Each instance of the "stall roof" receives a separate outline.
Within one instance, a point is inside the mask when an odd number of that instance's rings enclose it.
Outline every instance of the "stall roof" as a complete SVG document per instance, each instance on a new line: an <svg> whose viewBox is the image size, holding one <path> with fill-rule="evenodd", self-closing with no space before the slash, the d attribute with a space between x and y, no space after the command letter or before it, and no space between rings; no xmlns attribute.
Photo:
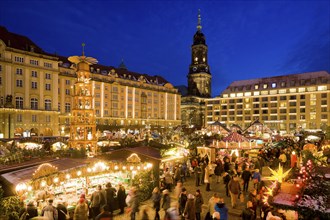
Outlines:
<svg viewBox="0 0 330 220"><path fill-rule="evenodd" d="M0 176L3 178L13 185L17 185L18 183L27 181L31 179L32 175L39 166L40 165L38 165L27 168L21 169L3 174ZM75 167L85 166L86 165L92 162L96 161L96 159L95 158L83 159L71 159L67 158L63 159L59 159L48 163L58 168L58 171L61 171L71 169Z"/></svg>
<svg viewBox="0 0 330 220"><path fill-rule="evenodd" d="M110 152L105 155L107 155L107 159L112 160L117 160L121 161L126 160L126 158L130 156L133 153L135 153L146 158L148 158L156 160L161 160L160 150L150 147L146 146L141 146L139 147L131 148L127 148L115 150Z"/></svg>

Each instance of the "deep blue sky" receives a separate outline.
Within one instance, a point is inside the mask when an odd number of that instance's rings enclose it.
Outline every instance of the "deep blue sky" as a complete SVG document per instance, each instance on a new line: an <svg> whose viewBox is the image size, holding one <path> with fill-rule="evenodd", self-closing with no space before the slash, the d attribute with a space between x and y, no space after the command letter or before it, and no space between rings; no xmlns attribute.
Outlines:
<svg viewBox="0 0 330 220"><path fill-rule="evenodd" d="M213 96L219 95L232 81L312 71L325 70L330 71L330 1L292 1L232 1L191 0L183 1L176 0L168 1L155 0L89 1L68 1L58 0L30 1L2 0L0 4L0 25L6 26L9 31L28 36L37 44L46 51L51 53L55 52L64 56L77 55L81 54L81 43L86 42L86 55L97 58L100 64L118 66L123 58L129 70L152 75L161 75L174 85L187 85L187 75L190 62L192 38L196 30L198 8L201 9L203 32L206 36L206 41L209 48L209 63L212 75L212 89Z"/></svg>

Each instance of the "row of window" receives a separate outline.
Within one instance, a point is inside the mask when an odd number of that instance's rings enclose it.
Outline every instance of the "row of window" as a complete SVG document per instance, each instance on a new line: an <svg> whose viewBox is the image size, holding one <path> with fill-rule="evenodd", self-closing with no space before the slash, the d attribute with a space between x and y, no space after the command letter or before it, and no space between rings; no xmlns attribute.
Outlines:
<svg viewBox="0 0 330 220"><path fill-rule="evenodd" d="M20 63L24 63L24 59L23 57L15 56L14 59L14 61ZM39 62L38 60L30 59L30 64L35 66L39 66ZM52 63L44 62L44 67L48 68L52 68L53 66L53 64Z"/></svg>
<svg viewBox="0 0 330 220"><path fill-rule="evenodd" d="M290 85L292 87L298 85L315 85L317 81L316 77L311 79L300 79L299 81L291 80L289 84L285 81L280 82L264 83L258 83L253 85L254 90L264 89L273 88L277 88L281 87L283 88ZM232 91L243 91L245 87L246 90L250 90L252 89L252 85L245 85L247 86L233 87L229 89ZM327 78L323 77L325 78L321 78L318 80L322 83L327 83Z"/></svg>
<svg viewBox="0 0 330 220"><path fill-rule="evenodd" d="M24 107L24 101L23 97L16 97L15 100L16 108L19 109L23 109ZM39 103L37 98L31 98L30 101L30 109L37 110L38 110L39 106ZM44 102L44 109L49 111L52 110L52 103L50 99L45 99ZM69 103L65 103L65 113L70 113L71 111L71 104ZM60 104L58 104L58 111L60 111Z"/></svg>
<svg viewBox="0 0 330 220"><path fill-rule="evenodd" d="M16 121L19 122L23 122L23 115L21 114L17 114L16 117ZM35 114L31 115L31 122L38 122L38 119L37 115L33 115ZM46 114L46 118L45 122L50 123L51 121L51 116L47 115Z"/></svg>
<svg viewBox="0 0 330 220"><path fill-rule="evenodd" d="M37 78L38 76L38 72L34 70L32 70L31 73L31 77ZM23 75L23 69L21 68L17 68L16 70L16 74L19 75ZM45 75L45 79L51 79L51 75L50 73L46 73Z"/></svg>
<svg viewBox="0 0 330 220"><path fill-rule="evenodd" d="M17 80L16 81L16 87L23 87L23 80L19 79ZM37 89L38 87L38 82L33 82L35 81L31 82L31 88L33 89ZM47 83L45 85L45 90L50 91L51 89L51 84Z"/></svg>
<svg viewBox="0 0 330 220"><path fill-rule="evenodd" d="M277 110L278 109L272 109L256 110L252 110L253 114L260 114L258 113L264 114L268 114L268 113L272 114L276 114L281 113L279 114L294 113L298 113L296 112L304 113L306 112L306 108L304 107L299 108L301 109L293 108L288 108L290 109L285 108ZM221 110L223 111L218 111L212 112L214 111L209 111L208 110L207 115L228 115L226 114L233 115L242 115L244 111L245 116L251 114L251 110L241 110L233 111ZM309 112L316 112L316 107L314 106L307 109L309 109ZM329 108L325 107L321 107L321 112L327 112Z"/></svg>
<svg viewBox="0 0 330 220"><path fill-rule="evenodd" d="M251 102L251 100L254 102L261 102L259 101L265 102L272 101L276 101L281 100L279 101L289 100L294 101L292 100L297 100L297 95L293 95L289 96L280 96L266 97L258 98L260 97L254 98L236 99L222 100L208 101L207 104L215 104L240 103L247 102ZM321 93L321 98L327 98L327 93ZM310 94L310 99L316 99L316 94ZM306 95L302 95L298 96L300 99L301 100L306 99Z"/></svg>
<svg viewBox="0 0 330 220"><path fill-rule="evenodd" d="M302 120L306 120L306 115L300 115L298 118L297 115L288 115L290 116L283 115L279 115L281 116L261 116L261 121L265 121L272 120L270 121L284 120L282 121L289 120L298 120L296 119ZM237 117L232 116L230 117L221 117L220 120L223 121L232 121L241 122L245 120L246 121L250 121L254 118L251 116L235 116ZM309 120L315 120L316 118L316 114L311 114L309 118L311 119ZM328 119L328 114L321 114L321 119ZM208 118L208 121L213 121L213 119L212 118Z"/></svg>

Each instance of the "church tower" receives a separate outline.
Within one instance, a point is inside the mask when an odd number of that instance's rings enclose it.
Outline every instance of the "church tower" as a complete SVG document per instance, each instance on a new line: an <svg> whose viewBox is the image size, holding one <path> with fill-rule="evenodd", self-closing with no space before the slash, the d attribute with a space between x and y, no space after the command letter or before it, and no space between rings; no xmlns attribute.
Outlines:
<svg viewBox="0 0 330 220"><path fill-rule="evenodd" d="M205 36L202 32L201 19L200 10L198 14L198 19L197 30L193 38L193 44L191 47L192 50L191 63L189 67L188 82L188 95L192 96L203 97L207 98L211 96L211 81L212 75L211 77L210 69L208 63L208 58L207 54L208 52L208 48L206 44Z"/></svg>

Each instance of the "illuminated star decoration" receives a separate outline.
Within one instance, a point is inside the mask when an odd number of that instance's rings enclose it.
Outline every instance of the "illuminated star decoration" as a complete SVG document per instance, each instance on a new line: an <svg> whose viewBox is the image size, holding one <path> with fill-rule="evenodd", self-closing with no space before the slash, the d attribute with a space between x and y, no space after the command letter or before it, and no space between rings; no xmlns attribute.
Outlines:
<svg viewBox="0 0 330 220"><path fill-rule="evenodd" d="M277 171L274 170L268 167L270 170L272 174L273 175L269 177L265 177L265 180L274 180L280 182L278 183L282 183L283 179L288 175L291 170L291 168L284 173L283 172L283 168L279 163L279 167Z"/></svg>
<svg viewBox="0 0 330 220"><path fill-rule="evenodd" d="M265 186L265 187L267 191L266 191L264 196L263 199L262 199L265 204L268 204L268 200L269 196L273 196L273 191L276 186L276 182L272 182L271 186L269 187Z"/></svg>

